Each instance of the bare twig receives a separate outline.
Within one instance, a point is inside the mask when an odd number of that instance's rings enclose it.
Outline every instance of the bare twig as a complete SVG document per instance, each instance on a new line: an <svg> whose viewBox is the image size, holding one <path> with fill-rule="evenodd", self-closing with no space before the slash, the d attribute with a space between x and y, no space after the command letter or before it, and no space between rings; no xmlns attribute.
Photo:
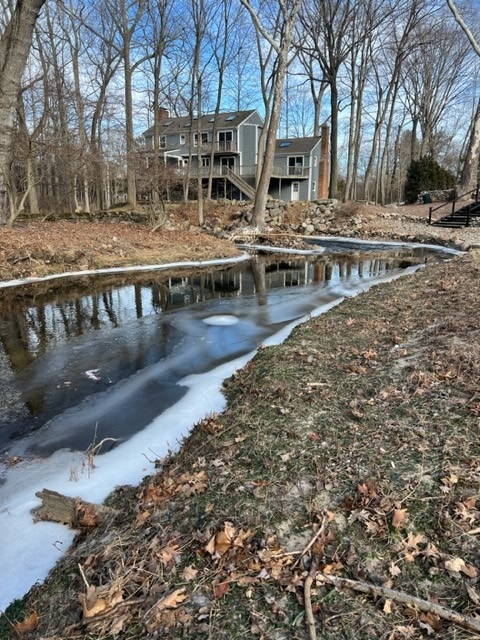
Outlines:
<svg viewBox="0 0 480 640"><path fill-rule="evenodd" d="M310 640L316 640L317 636L316 635L315 621L313 613L311 598L311 586L318 568L318 563L316 557L313 555L309 572L304 584L304 602L306 617L308 632Z"/></svg>
<svg viewBox="0 0 480 640"><path fill-rule="evenodd" d="M303 556L307 553L322 534L324 533L327 520L326 514L324 514L322 520L321 524L319 528L313 537L307 545L300 554L296 561L292 566L292 570L299 564Z"/></svg>
<svg viewBox="0 0 480 640"><path fill-rule="evenodd" d="M90 587L89 583L86 577L82 567L80 563L78 563L78 567L82 578L85 584L87 589Z"/></svg>
<svg viewBox="0 0 480 640"><path fill-rule="evenodd" d="M480 619L475 619L442 606L402 592L364 582L321 573L316 573L316 580L320 582L331 584L337 588L342 589L351 589L363 593L389 599L406 605L427 613L432 613L445 620L468 630L480 633Z"/></svg>

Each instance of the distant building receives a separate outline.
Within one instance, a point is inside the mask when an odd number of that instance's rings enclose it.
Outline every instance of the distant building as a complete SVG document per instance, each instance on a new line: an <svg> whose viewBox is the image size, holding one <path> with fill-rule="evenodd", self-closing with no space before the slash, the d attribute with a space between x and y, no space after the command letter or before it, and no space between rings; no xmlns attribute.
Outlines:
<svg viewBox="0 0 480 640"><path fill-rule="evenodd" d="M209 174L213 157L213 186L212 197L242 200L252 200L255 196L255 177L260 155L259 142L264 122L256 110L202 115L200 121L200 136L198 120L189 116L171 117L161 108L158 112L159 122L159 146L164 165L175 167L178 171L185 172L190 161L191 178L196 177L199 160L206 180ZM326 167L325 159L321 162L321 137L277 139L269 192L272 197L287 201L310 200L327 197L327 193L322 193L318 185L325 185L325 178L319 175L320 169ZM143 133L147 152L154 147L154 127ZM327 136L328 128L324 127L322 133Z"/></svg>

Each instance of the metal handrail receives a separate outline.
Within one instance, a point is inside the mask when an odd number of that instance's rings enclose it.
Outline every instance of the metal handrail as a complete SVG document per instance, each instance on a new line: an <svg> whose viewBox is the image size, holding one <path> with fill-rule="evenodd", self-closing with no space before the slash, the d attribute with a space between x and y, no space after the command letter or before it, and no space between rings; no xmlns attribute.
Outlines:
<svg viewBox="0 0 480 640"><path fill-rule="evenodd" d="M480 187L478 185L476 188L457 197L453 200L451 205L452 207L450 215L453 215L455 211L455 204L467 196L475 194L474 202L478 202L479 196L479 191ZM432 223L432 213L446 206L450 206L450 203L444 203L436 207L429 207L429 213L428 224L431 225ZM467 214L467 222L469 222L470 214L471 202Z"/></svg>

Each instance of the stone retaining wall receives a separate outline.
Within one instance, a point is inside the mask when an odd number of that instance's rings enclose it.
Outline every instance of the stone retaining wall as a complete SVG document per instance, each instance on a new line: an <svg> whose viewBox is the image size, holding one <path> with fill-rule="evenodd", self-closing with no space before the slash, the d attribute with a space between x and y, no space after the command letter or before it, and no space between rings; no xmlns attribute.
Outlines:
<svg viewBox="0 0 480 640"><path fill-rule="evenodd" d="M306 202L287 202L280 200L269 200L267 203L265 221L268 226L287 228L291 231L305 235L313 235L326 232L331 226L332 221L336 218L334 211L338 201L334 199L326 199ZM227 231L231 231L238 228L242 228L250 225L253 217L253 205L250 203L237 203L240 208L232 217L232 222ZM294 225L287 223L289 209L295 208L301 210L303 221L300 225L294 224Z"/></svg>

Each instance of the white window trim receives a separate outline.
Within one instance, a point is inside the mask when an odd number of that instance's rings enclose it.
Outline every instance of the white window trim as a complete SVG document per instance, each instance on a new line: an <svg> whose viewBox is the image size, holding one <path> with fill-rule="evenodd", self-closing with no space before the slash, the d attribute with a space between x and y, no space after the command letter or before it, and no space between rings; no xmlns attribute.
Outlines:
<svg viewBox="0 0 480 640"><path fill-rule="evenodd" d="M229 141L233 141L233 130L222 130L217 132L217 141L220 142L220 134L223 134L230 133L232 137L231 140L228 140ZM227 140L223 140L226 141L227 141Z"/></svg>

